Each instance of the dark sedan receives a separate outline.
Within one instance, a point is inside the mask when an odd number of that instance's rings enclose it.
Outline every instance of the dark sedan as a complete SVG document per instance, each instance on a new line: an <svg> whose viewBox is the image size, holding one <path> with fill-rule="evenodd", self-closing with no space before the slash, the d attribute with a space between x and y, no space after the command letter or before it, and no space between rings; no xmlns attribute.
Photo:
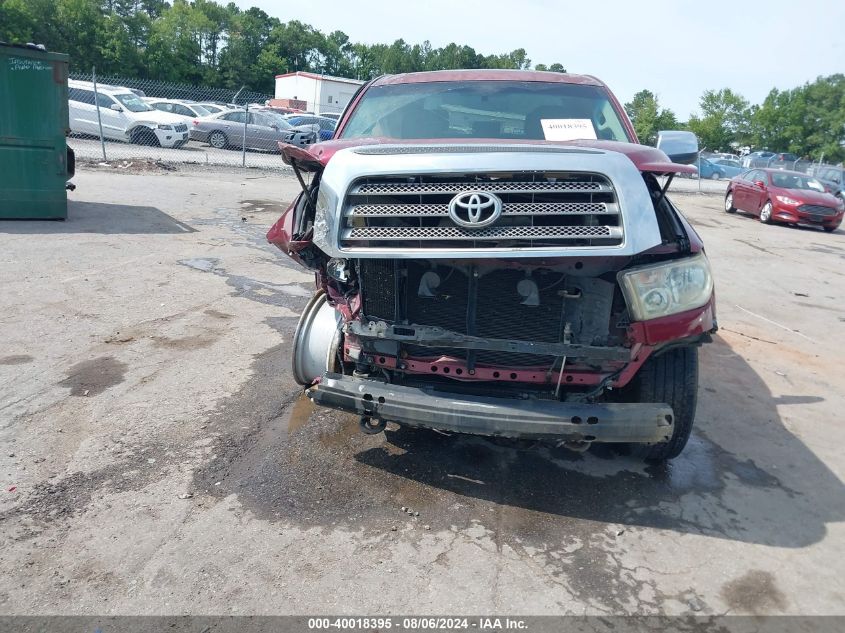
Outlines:
<svg viewBox="0 0 845 633"><path fill-rule="evenodd" d="M817 167L812 171L812 175L821 182L827 192L832 194L845 201L845 169L841 166L826 166L822 165Z"/></svg>
<svg viewBox="0 0 845 633"><path fill-rule="evenodd" d="M802 224L820 227L829 232L836 230L841 224L845 210L845 202L825 192L823 185L816 179L805 174L797 172L772 169L753 169L731 179L726 194L724 207L726 212L731 213L741 211L757 215L762 223L769 224L775 222L790 224Z"/></svg>

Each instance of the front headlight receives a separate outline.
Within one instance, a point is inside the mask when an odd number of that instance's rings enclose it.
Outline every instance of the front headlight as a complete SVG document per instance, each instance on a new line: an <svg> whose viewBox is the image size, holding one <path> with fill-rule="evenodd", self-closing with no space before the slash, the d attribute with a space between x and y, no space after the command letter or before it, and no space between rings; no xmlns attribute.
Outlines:
<svg viewBox="0 0 845 633"><path fill-rule="evenodd" d="M335 215L337 211L338 197L330 187L325 184L321 184L318 193L316 205L313 229L313 242L319 246L325 246L329 244L330 237L335 229Z"/></svg>
<svg viewBox="0 0 845 633"><path fill-rule="evenodd" d="M796 206L800 204L800 201L799 201L787 196L777 195L776 198L779 201L784 204L792 206Z"/></svg>
<svg viewBox="0 0 845 633"><path fill-rule="evenodd" d="M663 317L690 310L703 306L709 301L713 291L713 282L708 260L702 253L689 258L625 270L618 273L617 278L626 300L633 321L641 321Z"/></svg>
<svg viewBox="0 0 845 633"><path fill-rule="evenodd" d="M157 129L162 130L171 131L174 129L172 125L159 124L158 126L157 124Z"/></svg>

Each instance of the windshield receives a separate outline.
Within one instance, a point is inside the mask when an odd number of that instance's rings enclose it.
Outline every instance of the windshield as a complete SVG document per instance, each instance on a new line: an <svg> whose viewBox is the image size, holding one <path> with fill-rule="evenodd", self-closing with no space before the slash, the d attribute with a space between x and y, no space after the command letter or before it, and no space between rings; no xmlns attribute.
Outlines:
<svg viewBox="0 0 845 633"><path fill-rule="evenodd" d="M143 112L152 110L154 109L144 102L136 95L132 93L113 94L115 99L121 103L125 108L133 112Z"/></svg>
<svg viewBox="0 0 845 633"><path fill-rule="evenodd" d="M274 125L279 129L287 130L293 127L290 122L283 118L283 116L277 113L270 111L260 111L260 117L263 121L258 124Z"/></svg>
<svg viewBox="0 0 845 633"><path fill-rule="evenodd" d="M376 86L367 90L338 138L384 137L399 139L452 138L471 138L563 141L579 139L600 139L630 141L618 116L612 106L607 93L602 87L576 84L508 81L456 81Z"/></svg>
<svg viewBox="0 0 845 633"><path fill-rule="evenodd" d="M824 192L824 188L822 184L814 178L799 174L783 173L772 173L771 176L773 185L781 188L803 190L812 190Z"/></svg>
<svg viewBox="0 0 845 633"><path fill-rule="evenodd" d="M210 110L198 104L191 104L190 109L194 111L195 114L202 117L208 116L211 114Z"/></svg>

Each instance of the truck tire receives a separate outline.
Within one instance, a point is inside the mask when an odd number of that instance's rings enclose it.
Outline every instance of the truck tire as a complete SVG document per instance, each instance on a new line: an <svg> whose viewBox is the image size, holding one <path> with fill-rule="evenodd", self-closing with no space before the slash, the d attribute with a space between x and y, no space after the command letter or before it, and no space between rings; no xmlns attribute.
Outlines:
<svg viewBox="0 0 845 633"><path fill-rule="evenodd" d="M683 450L690 436L696 412L698 383L698 347L683 347L670 350L646 361L634 379L630 395L639 402L668 403L674 411L673 431L669 441L655 444L635 446L633 452L650 461L664 461L678 456Z"/></svg>

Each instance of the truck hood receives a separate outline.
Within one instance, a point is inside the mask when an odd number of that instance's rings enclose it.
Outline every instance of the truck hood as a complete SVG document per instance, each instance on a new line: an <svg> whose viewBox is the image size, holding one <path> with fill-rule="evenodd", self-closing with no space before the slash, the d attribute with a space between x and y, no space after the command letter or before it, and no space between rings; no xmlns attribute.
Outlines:
<svg viewBox="0 0 845 633"><path fill-rule="evenodd" d="M664 152L655 148L638 144L604 140L580 140L563 143L548 141L527 141L502 139L422 139L402 140L380 137L330 140L305 147L280 145L283 159L287 164L294 166L303 171L317 171L325 167L334 155L341 150L354 147L374 145L459 145L463 146L518 145L589 148L619 153L627 157L639 171L658 174L681 173L693 174L697 171L695 166L673 163Z"/></svg>

